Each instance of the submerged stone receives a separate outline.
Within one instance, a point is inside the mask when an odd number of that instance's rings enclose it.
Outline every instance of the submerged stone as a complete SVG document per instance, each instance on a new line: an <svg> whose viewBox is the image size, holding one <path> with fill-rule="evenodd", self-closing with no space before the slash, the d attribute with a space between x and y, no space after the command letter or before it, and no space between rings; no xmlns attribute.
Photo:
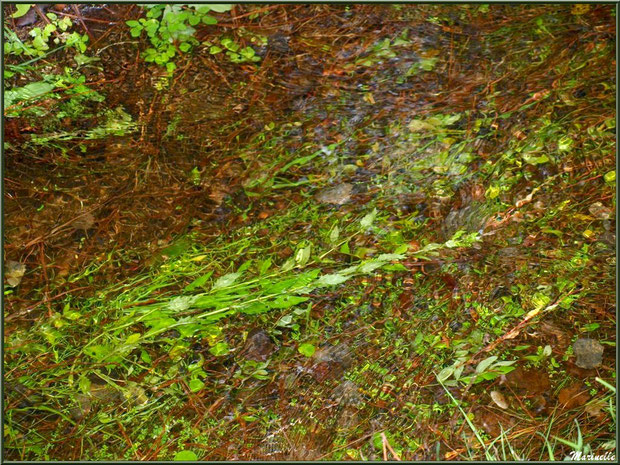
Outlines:
<svg viewBox="0 0 620 465"><path fill-rule="evenodd" d="M344 344L326 347L317 350L313 356L315 362L312 367L311 372L315 379L320 382L330 379L336 379L341 377L347 369L351 367L352 363L352 359L348 345Z"/></svg>
<svg viewBox="0 0 620 465"><path fill-rule="evenodd" d="M353 189L353 185L348 183L343 183L333 187L324 189L318 192L315 197L319 202L324 203L331 204L342 205L350 201Z"/></svg>
<svg viewBox="0 0 620 465"><path fill-rule="evenodd" d="M606 207L600 202L595 202L588 209L591 215L597 219L608 220L613 214L613 209Z"/></svg>
<svg viewBox="0 0 620 465"><path fill-rule="evenodd" d="M5 265L5 274L8 286L15 287L19 285L26 271L26 266L23 264L12 260L8 260Z"/></svg>
<svg viewBox="0 0 620 465"><path fill-rule="evenodd" d="M467 233L478 232L482 230L490 216L489 209L483 204L475 202L457 210L452 210L446 217L442 226L442 230L446 238L450 238L459 230L465 230Z"/></svg>
<svg viewBox="0 0 620 465"><path fill-rule="evenodd" d="M339 405L348 406L350 405L355 406L362 404L362 398L359 392L359 388L356 384L349 380L344 380L341 384L336 387L332 393L331 398L336 401L337 401Z"/></svg>
<svg viewBox="0 0 620 465"><path fill-rule="evenodd" d="M255 330L250 332L247 339L243 350L243 354L245 358L258 361L264 361L272 354L275 349L275 345L266 331L262 330Z"/></svg>

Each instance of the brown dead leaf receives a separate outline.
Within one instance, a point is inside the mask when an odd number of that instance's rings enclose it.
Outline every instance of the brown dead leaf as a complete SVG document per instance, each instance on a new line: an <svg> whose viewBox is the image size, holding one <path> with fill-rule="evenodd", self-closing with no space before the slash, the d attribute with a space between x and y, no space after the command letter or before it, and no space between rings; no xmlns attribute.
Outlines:
<svg viewBox="0 0 620 465"><path fill-rule="evenodd" d="M523 242L523 247L530 247L536 244L537 240L537 236L535 235L528 235Z"/></svg>
<svg viewBox="0 0 620 465"><path fill-rule="evenodd" d="M540 324L538 328L544 334L555 338L555 343L554 345L561 349L565 349L570 343L570 338L567 333L553 323L545 321Z"/></svg>
<svg viewBox="0 0 620 465"><path fill-rule="evenodd" d="M547 89L544 90L536 93L531 97L532 100L537 101L538 101L546 97L550 94L550 91Z"/></svg>
<svg viewBox="0 0 620 465"><path fill-rule="evenodd" d="M411 252L415 252L419 250L421 247L419 242L415 240L413 240L409 242L409 249Z"/></svg>
<svg viewBox="0 0 620 465"><path fill-rule="evenodd" d="M531 411L535 414L539 414L544 412L547 411L548 407L547 399L542 395L537 395L531 399Z"/></svg>
<svg viewBox="0 0 620 465"><path fill-rule="evenodd" d="M59 257L56 263L56 266L58 270L57 275L59 277L64 277L70 274L72 268L76 265L77 261L76 249L72 247L67 250L63 255Z"/></svg>
<svg viewBox="0 0 620 465"><path fill-rule="evenodd" d="M95 218L90 211L81 215L72 222L71 224L75 229L80 230L88 230L92 228L95 222Z"/></svg>
<svg viewBox="0 0 620 465"><path fill-rule="evenodd" d="M280 250L277 254L280 258L284 259L289 257L293 254L293 250L289 247L288 246L283 249Z"/></svg>
<svg viewBox="0 0 620 465"><path fill-rule="evenodd" d="M571 409L584 405L590 398L586 388L582 383L577 382L561 390L558 396L558 401L562 408Z"/></svg>
<svg viewBox="0 0 620 465"><path fill-rule="evenodd" d="M507 385L518 393L522 394L531 395L541 394L549 390L551 386L549 375L544 371L536 369L524 369L523 367L519 367L507 374L505 380Z"/></svg>
<svg viewBox="0 0 620 465"><path fill-rule="evenodd" d="M600 400L597 400L585 406L585 411L588 415L596 417L600 417L605 414L603 414L602 409L606 407L607 405L604 401Z"/></svg>
<svg viewBox="0 0 620 465"><path fill-rule="evenodd" d="M400 294L398 301L399 301L399 308L407 309L411 308L412 305L415 297L413 292L409 291L405 291Z"/></svg>
<svg viewBox="0 0 620 465"><path fill-rule="evenodd" d="M480 410L475 413L475 422L482 425L485 431L493 437L497 437L501 434L502 430L505 431L515 424L511 418L507 418L497 413L485 410Z"/></svg>

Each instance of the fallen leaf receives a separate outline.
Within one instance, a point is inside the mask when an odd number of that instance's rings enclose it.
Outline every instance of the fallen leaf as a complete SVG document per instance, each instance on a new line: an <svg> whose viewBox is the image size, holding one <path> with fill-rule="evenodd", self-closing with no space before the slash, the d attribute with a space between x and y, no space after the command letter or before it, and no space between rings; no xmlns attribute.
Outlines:
<svg viewBox="0 0 620 465"><path fill-rule="evenodd" d="M556 343L555 345L564 350L570 343L570 338L565 331L561 328L550 322L544 321L546 322L541 322L538 328L541 332L556 339Z"/></svg>
<svg viewBox="0 0 620 465"><path fill-rule="evenodd" d="M531 409L535 414L539 414L547 410L547 401L543 395L537 395L531 399Z"/></svg>
<svg viewBox="0 0 620 465"><path fill-rule="evenodd" d="M596 376L596 369L586 369L578 367L576 364L568 360L565 364L567 374L580 379L585 379L591 377Z"/></svg>
<svg viewBox="0 0 620 465"><path fill-rule="evenodd" d="M79 216L79 217L72 222L73 227L78 230L87 230L91 229L95 221L95 217L89 212Z"/></svg>
<svg viewBox="0 0 620 465"><path fill-rule="evenodd" d="M493 437L497 437L501 434L502 430L505 431L509 429L514 423L512 419L503 417L503 416L494 412L483 410L485 411L479 411L475 413L475 421L482 425L485 431Z"/></svg>
<svg viewBox="0 0 620 465"><path fill-rule="evenodd" d="M583 405L591 398L587 392L582 383L575 383L563 389L559 392L558 398L559 404L566 409L572 409Z"/></svg>
<svg viewBox="0 0 620 465"><path fill-rule="evenodd" d="M586 406L584 410L587 414L595 417L599 417L603 414L602 409L607 405L604 401L600 400L591 403Z"/></svg>
<svg viewBox="0 0 620 465"><path fill-rule="evenodd" d="M521 393L534 395L543 393L549 390L551 386L548 374L542 370L532 369L525 369L521 367L517 367L516 369L506 375L506 384L515 390Z"/></svg>

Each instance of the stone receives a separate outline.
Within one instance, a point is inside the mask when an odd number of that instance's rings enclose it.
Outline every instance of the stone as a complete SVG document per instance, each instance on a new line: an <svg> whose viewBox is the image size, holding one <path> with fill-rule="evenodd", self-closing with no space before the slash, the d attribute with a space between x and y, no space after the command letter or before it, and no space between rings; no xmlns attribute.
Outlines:
<svg viewBox="0 0 620 465"><path fill-rule="evenodd" d="M339 405L348 406L356 406L362 404L362 398L359 392L359 388L356 384L349 380L345 380L336 387L332 393L331 398L336 401L337 401Z"/></svg>
<svg viewBox="0 0 620 465"><path fill-rule="evenodd" d="M348 183L344 183L333 187L324 189L318 192L315 198L320 202L329 204L342 205L350 201L353 188L353 185Z"/></svg>
<svg viewBox="0 0 620 465"><path fill-rule="evenodd" d="M612 215L613 212L611 208L606 207L600 202L595 202L588 209L592 216L598 219L608 220Z"/></svg>
<svg viewBox="0 0 620 465"><path fill-rule="evenodd" d="M598 341L587 338L579 338L573 345L573 350L576 357L576 365L581 368L588 369L592 369L601 365L604 348Z"/></svg>
<svg viewBox="0 0 620 465"><path fill-rule="evenodd" d="M495 404L499 407L503 409L507 409L509 406L503 394L497 391L491 391L490 394L491 398Z"/></svg>
<svg viewBox="0 0 620 465"><path fill-rule="evenodd" d="M257 361L264 361L273 353L275 346L267 332L263 330L254 330L249 333L244 346L243 353L245 358Z"/></svg>
<svg viewBox="0 0 620 465"><path fill-rule="evenodd" d="M26 266L23 264L12 260L8 260L5 265L5 273L7 284L11 287L15 287L19 285L26 270Z"/></svg>
<svg viewBox="0 0 620 465"><path fill-rule="evenodd" d="M486 223L490 216L484 204L475 201L468 205L456 210L451 210L445 218L441 228L444 235L447 239L451 238L458 230L464 230L468 233L479 232L484 228Z"/></svg>
<svg viewBox="0 0 620 465"><path fill-rule="evenodd" d="M344 344L339 344L341 345L324 347L316 351L313 357L315 363L311 369L311 373L317 381L322 382L331 379L337 379L343 376L345 372L352 364L352 359L348 345Z"/></svg>

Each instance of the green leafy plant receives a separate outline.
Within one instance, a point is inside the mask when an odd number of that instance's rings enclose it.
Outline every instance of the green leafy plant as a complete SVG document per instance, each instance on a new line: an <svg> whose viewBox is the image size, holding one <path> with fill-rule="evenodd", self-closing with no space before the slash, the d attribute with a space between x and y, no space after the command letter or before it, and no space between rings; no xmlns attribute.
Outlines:
<svg viewBox="0 0 620 465"><path fill-rule="evenodd" d="M74 25L69 17L60 18L55 14L50 12L45 15L49 21L42 29L39 27L35 27L30 30L28 34L32 39L24 42L18 37L16 33L5 26L4 31L4 51L5 55L44 57L50 50L50 43L60 46L55 51L61 48L71 47L82 53L87 50L88 35L68 31Z"/></svg>
<svg viewBox="0 0 620 465"><path fill-rule="evenodd" d="M551 346L547 345L544 348L540 346L537 347L537 353L533 355L528 355L523 358L532 362L536 365L540 364L542 361L550 356L552 352Z"/></svg>
<svg viewBox="0 0 620 465"><path fill-rule="evenodd" d="M169 5L160 4L156 5L144 5L147 10L146 17L138 20L131 20L126 23L130 28L130 32L133 37L140 37L145 32L152 46L145 51L144 60L148 62L152 62L165 67L171 74L176 68L176 64L171 60L179 53L188 53L200 43L194 36L196 31L195 27L199 24L213 25L217 23L217 19L208 13L212 11L219 13L229 11L233 5L225 4L183 4Z"/></svg>
<svg viewBox="0 0 620 465"><path fill-rule="evenodd" d="M255 50L251 47L240 48L242 47L230 37L224 37L219 40L221 44L226 50L226 54L233 63L255 62L260 61L260 57L256 55ZM211 46L210 53L215 54L222 51L221 47Z"/></svg>
<svg viewBox="0 0 620 465"><path fill-rule="evenodd" d="M5 81L4 86L4 116L9 118L14 117L39 117L38 124L43 127L46 134L32 135L32 141L38 137L61 139L67 135L58 133L63 118L86 118L93 117L94 104L104 101L104 96L88 85L85 76L74 67L65 66L63 72L50 72L49 65L39 65L41 60L64 49L73 49L77 67L90 66L100 59L85 55L89 36L70 30L73 24L68 16L60 18L53 12L46 13L47 24L43 27L34 27L27 33L31 40L21 40L16 33L5 26L4 31ZM14 17L23 16L32 5L18 5ZM24 57L34 57L30 60L19 62ZM18 80L11 78L22 77Z"/></svg>
<svg viewBox="0 0 620 465"><path fill-rule="evenodd" d="M386 38L379 41L374 44L363 57L357 59L355 64L359 66L372 66L382 59L388 59L397 57L397 52L392 48L400 46L407 45L410 43L408 36L408 31L404 30L399 37L393 40Z"/></svg>
<svg viewBox="0 0 620 465"><path fill-rule="evenodd" d="M497 356L491 356L479 362L475 369L473 374L466 376L462 376L465 367L468 359L466 350L457 351L457 360L451 365L441 370L437 375L438 381L447 385L456 385L457 380L465 384L472 383L476 384L488 380L492 380L515 369L511 366L517 361L499 361ZM453 376L454 381L447 381Z"/></svg>

